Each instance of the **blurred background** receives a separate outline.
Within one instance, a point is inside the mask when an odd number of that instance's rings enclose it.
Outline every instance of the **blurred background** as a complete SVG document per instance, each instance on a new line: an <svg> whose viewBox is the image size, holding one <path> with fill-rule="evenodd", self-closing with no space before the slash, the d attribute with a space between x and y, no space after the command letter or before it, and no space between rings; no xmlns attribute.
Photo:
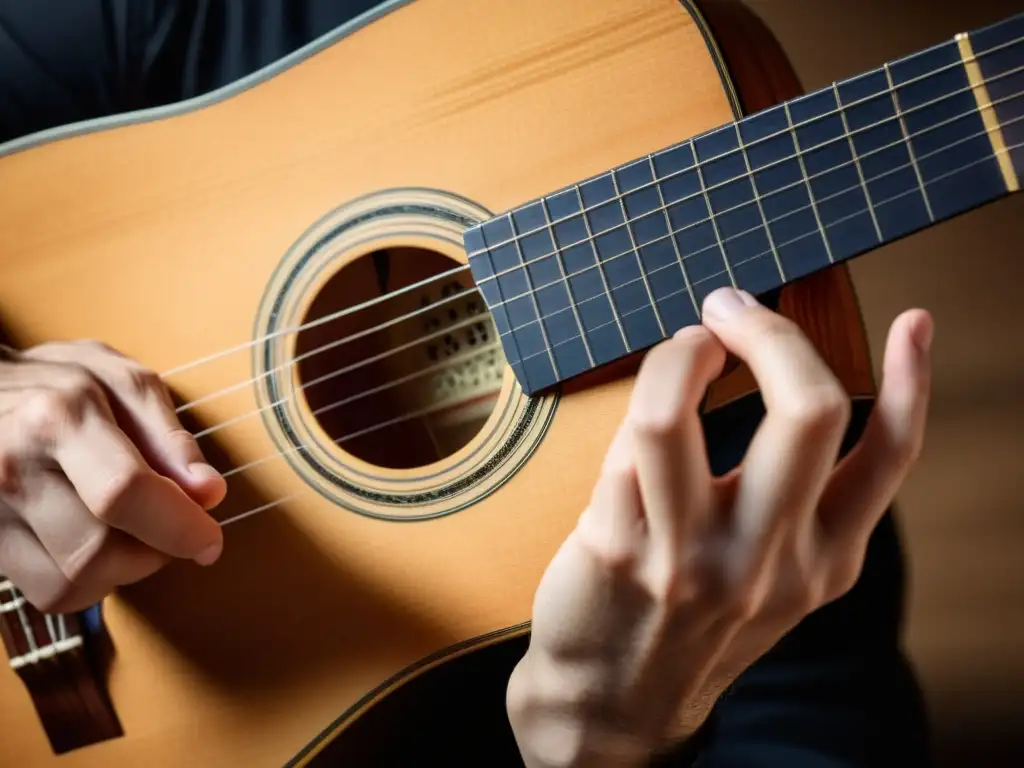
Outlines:
<svg viewBox="0 0 1024 768"><path fill-rule="evenodd" d="M907 646L920 673L933 714L941 765L1024 766L1024 285L1024 195L1018 195L855 260L852 269L879 373L887 328L898 313L912 305L929 309L936 319L934 395L925 452L900 495L901 519L908 551L910 584ZM922 2L918 0L744 0L778 38L806 89L814 89L1023 10L1023 0L972 0L968 2Z"/></svg>

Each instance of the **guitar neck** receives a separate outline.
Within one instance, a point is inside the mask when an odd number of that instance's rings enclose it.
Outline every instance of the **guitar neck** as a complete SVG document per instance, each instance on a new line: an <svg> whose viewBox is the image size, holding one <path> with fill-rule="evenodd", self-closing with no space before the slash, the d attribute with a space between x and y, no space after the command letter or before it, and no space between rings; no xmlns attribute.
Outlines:
<svg viewBox="0 0 1024 768"><path fill-rule="evenodd" d="M527 395L651 346L699 320L702 301L712 291L728 285L761 295L1018 191L1024 174L1024 13L749 116L549 194L468 229L463 237L472 273L498 329L506 358Z"/></svg>

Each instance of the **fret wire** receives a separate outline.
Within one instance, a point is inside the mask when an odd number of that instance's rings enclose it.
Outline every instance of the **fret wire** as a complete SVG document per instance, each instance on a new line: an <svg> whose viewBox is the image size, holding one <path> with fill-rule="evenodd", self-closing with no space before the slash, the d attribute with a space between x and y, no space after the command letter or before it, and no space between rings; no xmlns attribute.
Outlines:
<svg viewBox="0 0 1024 768"><path fill-rule="evenodd" d="M823 225L815 200L815 194L810 182L798 136L794 128L791 132L794 148L798 154L797 158L803 179L807 187L809 202L822 237L823 243L830 263L835 263L828 235ZM788 126L793 126L789 105L787 101L783 104Z"/></svg>
<svg viewBox="0 0 1024 768"><path fill-rule="evenodd" d="M991 130L985 129L922 155L921 160L935 155L966 142L989 134ZM711 219L703 219L673 230L669 227L669 234L652 239L648 245L670 238L687 230L708 222ZM771 219L769 223L776 223L796 214L808 210L813 210L810 205L795 208ZM823 203L841 196L859 188L859 184L840 189L829 195L819 198L819 202ZM908 163L884 171L872 177L869 181L876 181L911 167ZM682 256L683 261L715 248L718 244L713 244L690 254ZM725 238L724 242L728 242L757 230L760 226L747 230ZM625 251L603 259L603 264L628 255L632 252ZM764 197L804 184L802 180L780 188ZM577 276L597 267L596 264L581 269L567 276L567 279ZM1015 123L1024 118L1023 116L1005 122L995 127L998 128ZM521 295L497 302L494 306L500 306L510 301L521 297ZM721 212L723 214L740 208L750 203L744 203ZM1024 97L1024 92L1011 97L1006 98L1019 98ZM540 287L542 288L556 283L552 282ZM846 219L841 219L831 224L837 224ZM585 303L586 299L579 303Z"/></svg>
<svg viewBox="0 0 1024 768"><path fill-rule="evenodd" d="M971 115L975 111L972 107L972 110L944 120L914 133L911 137L918 137L949 124L955 122ZM852 159L836 165L814 174L807 177L807 181L823 177L827 174L854 164ZM859 155L859 159L863 159L905 143L903 139L882 146ZM763 171L794 159L800 159L804 153L798 150L794 154L768 164L758 170ZM762 200L798 186L806 182L802 180L779 188L762 196ZM1020 93L1000 98L990 102L986 107L993 107L999 104L1021 97ZM935 103L972 90L971 88L965 88L953 93L948 94L940 99L928 103ZM497 273L493 276L484 278L480 280L481 283L509 273L519 267L516 267ZM748 201L724 210L719 213L722 214L729 213L740 209L751 203ZM567 248L584 243L591 242L591 238L584 238L580 240L567 244L562 247ZM675 201L675 204L695 199L701 195L698 192ZM867 128L872 128L895 119L896 118L885 118L887 119L864 127ZM669 174L665 179L671 178L682 173L688 172L693 169L685 169L685 171ZM1024 72L1024 66L1022 66L1005 74L1012 74L1018 72ZM813 149L819 149L829 144L834 140L830 140L817 146ZM708 218L694 223L692 226L696 226L703 223L707 223L710 219ZM743 177L743 175L730 179L723 183L729 183ZM873 178L872 180L888 175L888 171ZM722 184L717 184L708 189L713 190L719 188ZM820 198L820 202L827 200L835 195ZM508 244L508 240L491 247L498 247L499 245ZM850 136L864 129L859 129L851 132ZM650 185L639 186L636 191L645 188ZM923 159L934 152L923 155L920 158ZM531 233L522 233L519 237L524 237ZM911 167L908 165L900 167L898 170ZM844 137L840 137L834 141L842 141ZM527 263L534 263L539 259L534 259ZM558 221L564 221L571 217L566 217ZM850 191L856 188L852 187L845 191ZM777 217L772 221L776 221L782 217ZM637 219L631 219L631 223ZM793 147L797 148L795 142ZM617 229L619 225L611 230ZM536 232L542 230L533 230Z"/></svg>
<svg viewBox="0 0 1024 768"><path fill-rule="evenodd" d="M746 145L748 149L758 144L793 132L797 129L817 123L838 114L839 110L835 110L793 125L790 120L790 128L765 136ZM825 141L813 148L817 150L856 135L879 127L898 119L894 116L885 118L849 132L849 137L841 136ZM903 112L904 116L935 105L959 95L973 91L975 87L970 85L913 107ZM969 115L969 112L915 132L912 136L917 137ZM988 78L984 83L988 84L1024 71L1024 65ZM798 150L795 154L767 164L758 170L763 171L793 159L800 158L806 153L802 150ZM936 75L957 65L947 65L929 74L905 81L898 88L904 88L919 80ZM848 109L865 103L874 99L890 95L887 89L877 94L847 104L844 108ZM902 141L880 147L860 155L862 159L903 143ZM488 252L488 248L496 248L510 243L509 239L491 245L487 248L469 253L470 257ZM666 175L661 181L668 180L693 170L692 167ZM811 176L812 179L841 168L850 163L844 163ZM567 221L580 213L576 212L572 214L550 222L553 226ZM481 278L480 282L486 282L506 274L509 270ZM734 178L709 187L708 191L713 191L735 180ZM520 233L520 237L525 237L543 230L543 227ZM697 198L701 193L696 193L674 202L682 202ZM655 153L657 155L679 147L687 142L681 143ZM589 208L583 207L582 212L591 212L606 203L602 203ZM1014 97L1004 97L985 106L993 106ZM635 188L634 192L648 188L653 184L645 184ZM719 159L739 150L731 150L713 159ZM1023 37L1010 44L1017 44L1024 41ZM560 193L570 188L557 191L548 196ZM707 134L701 134L690 140L698 139ZM569 247L579 243L573 243L564 247ZM812 92L809 97L819 92ZM587 182L583 181L574 186Z"/></svg>
<svg viewBox="0 0 1024 768"><path fill-rule="evenodd" d="M714 211L707 189L697 152L695 143L692 139L689 143L694 159L695 166L702 193L709 212L708 219L712 226L730 282L734 288L739 288L727 256L716 218L719 214ZM731 179L722 184L736 180Z"/></svg>
<svg viewBox="0 0 1024 768"><path fill-rule="evenodd" d="M701 318L701 309L697 303L688 272L685 266L683 257L673 232L670 218L668 214L667 205L664 198L659 178L653 159L653 155L648 154L647 159L651 170L655 188L657 192L660 204L660 210L664 217L668 233L668 237L671 242L690 298L694 308L696 317Z"/></svg>
<svg viewBox="0 0 1024 768"><path fill-rule="evenodd" d="M614 318L627 352L632 351L621 321L621 317L610 290L607 279L586 212L581 215L588 236L586 242L591 243L597 268ZM574 186L576 197L582 210L586 211L579 183Z"/></svg>
<svg viewBox="0 0 1024 768"><path fill-rule="evenodd" d="M527 284L529 296L538 320L538 324L556 380L561 377L547 333L541 312L538 304L534 287L521 246L519 238L516 234L516 225L511 211L506 215L513 234L513 238L524 278Z"/></svg>
<svg viewBox="0 0 1024 768"><path fill-rule="evenodd" d="M923 201L927 211L930 223L934 223L935 219L930 200L928 196L918 164L915 151L912 144L903 114L902 114L895 87L888 63L883 66L886 76L893 106L907 149L912 166L919 185Z"/></svg>
<svg viewBox="0 0 1024 768"><path fill-rule="evenodd" d="M569 307L574 317L590 366L595 367L596 363L579 314L577 304L560 249L556 241L554 231L550 223L550 216L546 198L541 198L540 203L544 214L545 220L548 224L547 228L554 248L554 257L563 281L566 287L566 291L569 301ZM598 256L595 249L595 258Z"/></svg>
<svg viewBox="0 0 1024 768"><path fill-rule="evenodd" d="M629 217L625 207L623 196L620 191L614 168L611 172L613 188L625 221L625 228L630 240L640 273L643 282L662 337L666 337L668 335L647 277L645 268L631 227L629 223ZM595 257L599 257L595 246Z"/></svg>
<svg viewBox="0 0 1024 768"><path fill-rule="evenodd" d="M850 130L846 114L837 85L833 83L833 91L844 130L844 134L847 140L855 168L866 200L868 204L868 209L880 244L884 238L874 208L870 192L867 186L861 164Z"/></svg>
<svg viewBox="0 0 1024 768"><path fill-rule="evenodd" d="M749 176L754 197L763 225L768 242L774 257L781 280L785 283L787 278L771 232L768 221L763 208L762 201L757 185L755 174L751 167L740 128L740 123L734 123L735 131L748 176Z"/></svg>
<svg viewBox="0 0 1024 768"><path fill-rule="evenodd" d="M991 159L991 157L984 157L940 175L925 184L932 184L950 177ZM904 191L878 202L879 207L918 191L916 185L910 189ZM815 229L779 244L779 247L784 247L819 233ZM737 266L746 265L769 255L770 251L764 251L740 262ZM866 209L862 208L838 219L836 224L852 219L865 213ZM707 282L726 273L722 271L699 280L696 284ZM1007 146L1004 152L1008 152L1024 147L1024 142L1013 145ZM683 288L667 294L665 298L671 297L690 289ZM573 341L574 337L557 343L556 346ZM610 325L610 322L597 326L594 330ZM652 271L659 271L671 265L666 265ZM544 353L538 352L527 357L531 357ZM638 310L630 310L626 315ZM905 164L904 168L910 167ZM509 332L514 332L517 328Z"/></svg>

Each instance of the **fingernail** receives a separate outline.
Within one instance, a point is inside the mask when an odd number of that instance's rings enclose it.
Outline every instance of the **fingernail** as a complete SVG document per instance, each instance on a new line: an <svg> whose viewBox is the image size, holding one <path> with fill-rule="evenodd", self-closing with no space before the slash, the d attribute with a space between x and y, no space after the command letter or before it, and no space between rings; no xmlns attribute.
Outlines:
<svg viewBox="0 0 1024 768"><path fill-rule="evenodd" d="M202 566L208 566L213 564L219 557L222 551L222 543L216 543L203 550L193 558L194 562Z"/></svg>
<svg viewBox="0 0 1024 768"><path fill-rule="evenodd" d="M222 475L213 467L207 463L199 462L189 464L188 469L190 474L201 480L220 479Z"/></svg>
<svg viewBox="0 0 1024 768"><path fill-rule="evenodd" d="M724 288L714 291L705 298L703 310L705 315L709 314L720 319L727 320L739 314L746 309L757 306L757 302L754 297L745 291L728 288Z"/></svg>

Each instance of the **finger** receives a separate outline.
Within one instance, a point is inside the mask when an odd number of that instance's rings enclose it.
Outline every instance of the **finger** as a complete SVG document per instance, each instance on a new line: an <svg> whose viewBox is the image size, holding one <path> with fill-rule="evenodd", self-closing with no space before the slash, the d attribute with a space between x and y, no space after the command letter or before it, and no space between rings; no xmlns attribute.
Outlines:
<svg viewBox="0 0 1024 768"><path fill-rule="evenodd" d="M580 541L596 559L610 570L631 565L640 548L645 532L642 502L639 491L630 432L623 423L618 429L606 455L589 504L581 515L576 528Z"/></svg>
<svg viewBox="0 0 1024 768"><path fill-rule="evenodd" d="M171 556L194 559L201 564L209 564L219 556L222 540L221 529L205 510L186 495L175 483L152 470L132 443L112 420L104 393L92 379L70 367L61 366L62 380L53 380L53 388L36 393L18 408L18 418L12 431L23 443L13 449L14 455L36 457L45 456L56 461L86 506L99 521L125 532L153 548Z"/></svg>
<svg viewBox="0 0 1024 768"><path fill-rule="evenodd" d="M850 403L839 382L797 325L757 303L749 294L725 289L711 293L704 303L704 324L721 340L724 346L747 364L759 385L767 412L748 449L735 497L735 524L749 556L745 566L755 575L781 543L784 531L792 530L801 549L808 540L818 500L834 466L849 417Z"/></svg>
<svg viewBox="0 0 1024 768"><path fill-rule="evenodd" d="M820 507L820 518L825 534L839 547L864 546L919 454L924 438L931 387L931 369L930 348L933 332L932 317L924 310L912 310L899 315L890 328L883 363L883 380L873 411L860 441L841 462L824 492Z"/></svg>
<svg viewBox="0 0 1024 768"><path fill-rule="evenodd" d="M151 547L174 557L194 559L201 564L209 564L218 557L222 546L222 530L205 510L191 499L172 481L152 471L132 443L113 425L101 418L88 418L60 444L55 456L86 505L101 521L133 536Z"/></svg>
<svg viewBox="0 0 1024 768"><path fill-rule="evenodd" d="M3 565L4 576L18 586L27 601L41 611L48 613L75 612L97 603L105 596L105 592L92 591L72 585L26 524L20 520L6 518L0 521L0 561ZM17 605L11 602L11 591L5 590L0 593L0 602L13 611Z"/></svg>
<svg viewBox="0 0 1024 768"><path fill-rule="evenodd" d="M726 356L724 348L706 329L698 326L682 330L670 340L654 348L646 357L637 378L626 417L632 439L638 480L656 568L673 568L683 555L684 542L692 537L695 529L707 524L712 479L698 408L710 383L721 372Z"/></svg>
<svg viewBox="0 0 1024 768"><path fill-rule="evenodd" d="M9 501L9 505L29 527L63 573L72 583L88 592L102 592L113 587L138 581L154 573L167 563L168 557L123 533L107 526L93 515L67 480L56 472L44 472L34 476L25 490Z"/></svg>
<svg viewBox="0 0 1024 768"><path fill-rule="evenodd" d="M165 385L155 373L104 345L92 341L69 345L49 345L32 352L37 358L83 364L104 387L116 420L154 470L173 480L198 503L208 510L218 505L226 494L226 483L222 476L206 461L196 440L180 423Z"/></svg>

